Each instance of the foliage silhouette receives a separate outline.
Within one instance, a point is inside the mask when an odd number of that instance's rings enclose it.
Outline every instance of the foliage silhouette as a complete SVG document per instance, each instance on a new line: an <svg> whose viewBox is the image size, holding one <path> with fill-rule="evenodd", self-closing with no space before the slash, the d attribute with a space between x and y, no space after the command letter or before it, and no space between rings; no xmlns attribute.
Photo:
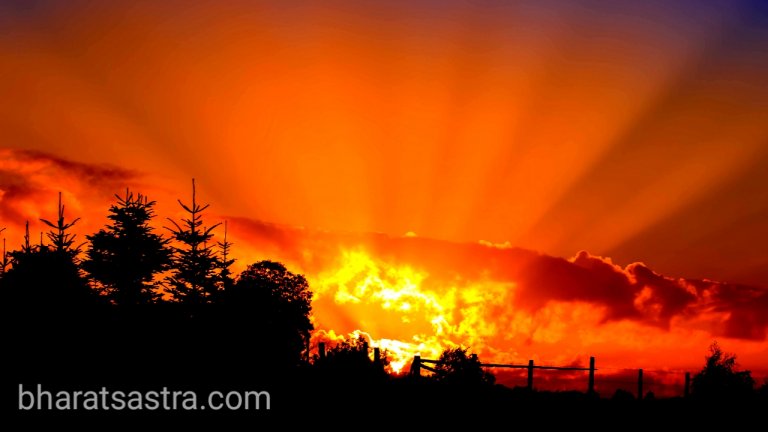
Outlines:
<svg viewBox="0 0 768 432"><path fill-rule="evenodd" d="M6 240L7 239L3 238L3 251L2 260L0 263L0 278L4 275L8 268L10 264L9 257L9 255L6 248ZM3 230L5 229L4 227Z"/></svg>
<svg viewBox="0 0 768 432"><path fill-rule="evenodd" d="M81 218L77 218L69 222L65 221L65 207L62 202L62 192L58 193L58 215L55 223L45 219L39 219L45 224L49 226L52 230L46 234L50 241L52 242L53 250L60 253L65 253L75 258L80 252L81 246L74 246L76 235L68 232Z"/></svg>
<svg viewBox="0 0 768 432"><path fill-rule="evenodd" d="M300 362L311 333L314 327L310 320L312 293L304 276L292 273L281 263L270 261L261 261L249 266L238 277L234 285L224 293L224 308L229 320L235 320L235 325L249 329L253 337L257 336L273 350L274 354L290 364L296 364Z"/></svg>
<svg viewBox="0 0 768 432"><path fill-rule="evenodd" d="M16 251L11 253L11 267L3 277L3 287L12 299L10 303L23 307L35 308L39 311L53 312L57 315L76 315L82 307L86 307L98 299L95 293L91 290L77 265L68 254L57 251L46 246L38 247L29 252Z"/></svg>
<svg viewBox="0 0 768 432"><path fill-rule="evenodd" d="M208 227L203 226L202 214L210 205L199 205L196 200L196 182L192 178L192 200L189 206L178 200L181 207L190 215L182 220L180 224L172 219L168 218L174 227L166 227L172 234L177 243L174 247L173 274L168 277L169 290L174 299L192 305L198 305L211 302L219 291L219 287L217 274L218 260L213 250L213 246L208 244L213 236L212 232L219 224Z"/></svg>
<svg viewBox="0 0 768 432"><path fill-rule="evenodd" d="M33 246L30 241L28 220L25 226L24 242L19 250L10 252L10 269L3 275L2 286L9 304L18 314L25 313L28 319L58 319L65 316L74 319L84 318L100 300L89 286L80 269L77 257L80 250L80 246L74 246L75 235L69 231L78 222L79 218L67 222L65 218L65 209L59 192L57 216L55 223L45 219L40 220L53 229L46 236L53 242L50 246L43 243L42 237L39 245Z"/></svg>
<svg viewBox="0 0 768 432"><path fill-rule="evenodd" d="M446 348L441 354L435 367L437 372L434 376L436 380L449 383L465 385L484 384L492 384L496 381L494 375L484 370L477 356L468 354L468 348L456 347L454 348Z"/></svg>
<svg viewBox="0 0 768 432"><path fill-rule="evenodd" d="M622 389L616 389L611 399L614 401L621 402L635 401L635 396L630 392L626 390Z"/></svg>
<svg viewBox="0 0 768 432"><path fill-rule="evenodd" d="M380 353L380 357L378 363L372 356L374 351L369 346L367 339L361 335L357 337L345 338L328 349L324 358L322 359L315 355L312 362L324 372L335 379L340 379L369 381L373 379L383 379L386 375L385 371L389 364L388 353L385 351Z"/></svg>
<svg viewBox="0 0 768 432"><path fill-rule="evenodd" d="M150 201L141 194L135 195L127 189L124 198L116 195L117 203L109 208L111 223L96 233L87 237L91 244L85 253L87 257L82 264L84 270L103 287L110 299L121 306L152 303L158 299L157 284L153 282L155 275L168 269L171 262L171 251L167 246L169 240L155 233L149 223L154 216L155 201Z"/></svg>
<svg viewBox="0 0 768 432"><path fill-rule="evenodd" d="M758 396L763 399L767 401L768 401L768 378L765 378L762 385L760 387L757 391Z"/></svg>
<svg viewBox="0 0 768 432"><path fill-rule="evenodd" d="M742 399L752 395L754 382L750 371L736 371L736 355L729 353L723 352L718 343L714 341L709 349L709 354L706 358L705 367L693 378L692 387L692 393L694 397L701 399Z"/></svg>
<svg viewBox="0 0 768 432"><path fill-rule="evenodd" d="M230 289L234 283L234 279L232 275L231 266L235 263L235 259L231 258L231 248L234 244L228 240L228 225L227 221L224 221L224 232L223 241L216 242L219 249L220 258L218 261L218 275L220 287L223 290Z"/></svg>

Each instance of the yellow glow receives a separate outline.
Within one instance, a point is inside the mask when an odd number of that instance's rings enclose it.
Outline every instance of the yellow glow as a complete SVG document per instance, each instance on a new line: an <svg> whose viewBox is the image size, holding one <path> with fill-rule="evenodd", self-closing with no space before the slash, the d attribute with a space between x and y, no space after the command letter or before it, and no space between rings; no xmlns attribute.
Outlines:
<svg viewBox="0 0 768 432"><path fill-rule="evenodd" d="M445 347L460 344L476 344L480 348L483 337L491 336L495 331L495 325L484 321L489 309L496 305L501 305L511 295L511 286L489 282L480 284L460 285L429 281L429 273L406 265L389 264L373 258L362 250L342 251L337 269L319 274L313 284L316 294L315 303L321 309L325 308L324 297L331 295L336 305L343 305L346 314L352 314L353 323L370 323L380 331L369 331L372 344L388 351L393 371L398 372L417 354L434 359ZM332 329L335 324L324 312L323 317Z"/></svg>

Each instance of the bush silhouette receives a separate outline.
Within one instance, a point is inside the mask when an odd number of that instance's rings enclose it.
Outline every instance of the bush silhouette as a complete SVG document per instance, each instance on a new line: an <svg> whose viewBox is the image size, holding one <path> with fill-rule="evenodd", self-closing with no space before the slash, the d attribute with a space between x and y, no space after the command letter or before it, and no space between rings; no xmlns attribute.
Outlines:
<svg viewBox="0 0 768 432"><path fill-rule="evenodd" d="M692 396L703 399L735 399L749 397L753 393L754 380L751 376L750 371L736 371L736 356L722 351L718 343L714 342L709 348L710 352L706 359L704 368L693 378L692 389Z"/></svg>
<svg viewBox="0 0 768 432"><path fill-rule="evenodd" d="M435 375L435 379L448 383L460 384L464 385L471 384L492 384L496 381L494 375L483 370L480 362L476 355L468 355L468 348L456 347L454 348L448 348L443 351L438 359L439 363L434 368L438 371Z"/></svg>
<svg viewBox="0 0 768 432"><path fill-rule="evenodd" d="M622 389L617 389L614 393L611 399L614 401L619 402L635 401L635 396L630 392L626 390Z"/></svg>
<svg viewBox="0 0 768 432"><path fill-rule="evenodd" d="M324 360L315 356L314 363L325 373L338 379L361 381L386 377L385 371L388 364L385 352L381 354L378 364L372 357L372 351L367 340L362 336L349 338L338 342L327 351Z"/></svg>

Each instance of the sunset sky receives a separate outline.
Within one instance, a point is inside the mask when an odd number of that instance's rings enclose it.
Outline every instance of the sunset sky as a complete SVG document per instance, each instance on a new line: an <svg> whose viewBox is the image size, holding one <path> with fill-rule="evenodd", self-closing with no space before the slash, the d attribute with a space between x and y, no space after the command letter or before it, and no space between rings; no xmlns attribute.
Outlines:
<svg viewBox="0 0 768 432"><path fill-rule="evenodd" d="M590 354L615 367L697 368L712 339L738 354L743 366L768 372L768 6L763 1L479 1L167 2L7 1L0 3L0 222L10 249L19 246L25 219L39 232L38 218L52 215L57 191L63 191L70 215L82 217L81 236L100 228L113 195L130 186L158 200L161 216L179 217L175 199L188 196L190 178L197 178L201 199L211 203L210 222L229 219L240 266L259 259L276 258L308 276L317 295L314 308L319 337L361 330L409 354L448 344L464 344L497 361L583 362Z"/></svg>

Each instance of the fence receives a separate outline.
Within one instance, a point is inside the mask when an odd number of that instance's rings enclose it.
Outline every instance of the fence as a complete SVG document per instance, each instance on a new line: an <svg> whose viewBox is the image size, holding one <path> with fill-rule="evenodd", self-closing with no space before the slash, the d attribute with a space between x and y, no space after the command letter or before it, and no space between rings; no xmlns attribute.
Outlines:
<svg viewBox="0 0 768 432"><path fill-rule="evenodd" d="M528 365L513 364L480 363L480 367L495 368L518 369L527 369L527 388L532 391L534 388L534 370L573 371L583 371L588 372L587 394L595 394L595 374L598 369L595 366L595 357L590 357L589 367L556 366L536 365L533 360L529 360ZM430 359L422 359L419 355L415 356L411 366L410 373L413 376L421 376L422 369L435 373L439 373L439 371L428 364L437 365L442 363L438 360ZM643 399L644 391L644 369L637 369L636 393L639 400ZM685 371L685 376L683 392L683 397L688 397L690 390L690 373ZM472 356L473 360L477 361L477 357L474 353Z"/></svg>

